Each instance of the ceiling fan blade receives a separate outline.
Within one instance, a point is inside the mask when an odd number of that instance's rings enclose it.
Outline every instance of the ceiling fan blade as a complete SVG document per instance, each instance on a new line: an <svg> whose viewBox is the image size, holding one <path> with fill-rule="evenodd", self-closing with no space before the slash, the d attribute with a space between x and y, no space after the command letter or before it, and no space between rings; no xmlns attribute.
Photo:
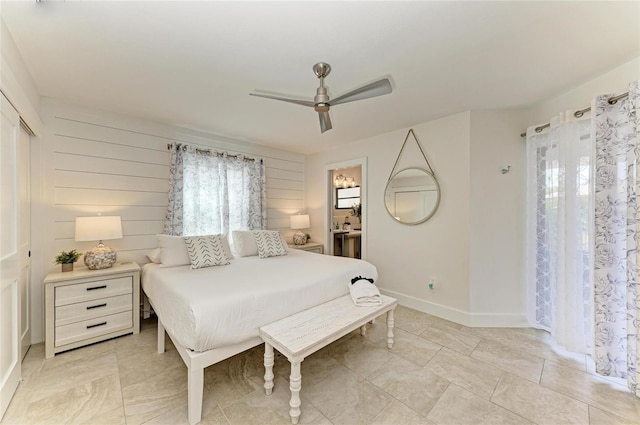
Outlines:
<svg viewBox="0 0 640 425"><path fill-rule="evenodd" d="M251 96L261 97L264 98L282 101L300 105L305 106L313 107L315 106L314 102L310 101L299 100L281 97L263 94L250 93Z"/></svg>
<svg viewBox="0 0 640 425"><path fill-rule="evenodd" d="M392 92L392 88L390 82L387 78L384 78L354 90L330 100L330 105L335 105L384 95Z"/></svg>
<svg viewBox="0 0 640 425"><path fill-rule="evenodd" d="M327 112L319 112L319 117L320 123L321 133L323 133L328 130L332 129L332 125L331 121L328 110Z"/></svg>

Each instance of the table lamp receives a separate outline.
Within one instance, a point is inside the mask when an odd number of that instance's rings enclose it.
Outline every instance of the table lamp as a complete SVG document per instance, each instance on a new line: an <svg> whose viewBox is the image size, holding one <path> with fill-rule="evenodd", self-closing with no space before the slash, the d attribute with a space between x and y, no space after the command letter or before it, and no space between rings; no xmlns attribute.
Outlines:
<svg viewBox="0 0 640 425"><path fill-rule="evenodd" d="M103 240L109 240L122 238L121 216L93 216L91 217L76 217L75 228L75 241L98 241L98 245L85 253L84 258L85 265L92 270L111 268L116 263L116 252L103 244Z"/></svg>
<svg viewBox="0 0 640 425"><path fill-rule="evenodd" d="M310 227L310 222L309 215L299 215L290 216L290 229L297 229L297 232L293 236L293 241L295 245L302 245L306 244L307 240L307 235L299 230L302 229L306 229Z"/></svg>

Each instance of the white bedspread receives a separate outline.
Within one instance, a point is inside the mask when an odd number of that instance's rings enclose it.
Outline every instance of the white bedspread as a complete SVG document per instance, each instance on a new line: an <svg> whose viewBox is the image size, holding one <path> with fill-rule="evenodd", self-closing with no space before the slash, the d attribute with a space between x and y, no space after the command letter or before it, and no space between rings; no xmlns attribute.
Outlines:
<svg viewBox="0 0 640 425"><path fill-rule="evenodd" d="M180 344L195 351L202 351L242 342L257 336L259 327L319 304L347 294L351 277L360 275L377 279L376 267L366 261L311 253L299 250L289 250L286 256L261 259L257 256L236 258L229 265L192 270L189 265L169 268L164 268L152 263L143 266L142 286L164 326Z"/></svg>

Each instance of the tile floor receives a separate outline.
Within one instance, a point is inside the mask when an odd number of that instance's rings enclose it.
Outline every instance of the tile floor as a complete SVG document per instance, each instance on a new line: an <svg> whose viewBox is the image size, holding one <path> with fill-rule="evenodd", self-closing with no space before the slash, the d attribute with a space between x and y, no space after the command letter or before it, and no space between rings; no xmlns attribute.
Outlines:
<svg viewBox="0 0 640 425"><path fill-rule="evenodd" d="M588 424L593 425L640 424L640 400L635 398L617 381L594 376L589 357L561 352L549 344L548 333L530 329L492 328L469 328L399 306L396 310L396 342L392 350L386 349L386 327L381 319L370 326L366 338L354 332L307 358L302 365L302 424L470 424ZM186 395L186 369L172 344L167 341L167 352L161 355L155 352L156 326L153 320L145 320L140 335L130 335L61 354L45 361L43 344L32 346L23 364L24 378L1 424L187 424ZM288 424L288 362L281 356L276 357L274 394L266 397L263 388L262 347L257 347L206 369L202 424L248 425Z"/></svg>

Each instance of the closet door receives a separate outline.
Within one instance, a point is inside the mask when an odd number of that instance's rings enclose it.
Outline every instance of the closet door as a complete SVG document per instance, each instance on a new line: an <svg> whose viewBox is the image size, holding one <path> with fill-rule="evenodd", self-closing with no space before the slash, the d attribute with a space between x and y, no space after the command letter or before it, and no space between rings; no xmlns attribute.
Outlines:
<svg viewBox="0 0 640 425"><path fill-rule="evenodd" d="M17 112L3 95L0 95L0 417L3 416L19 383L21 374L20 339L20 314L19 299L21 266L19 244L19 205L18 182L19 178L18 159L19 134L20 130L19 117Z"/></svg>

